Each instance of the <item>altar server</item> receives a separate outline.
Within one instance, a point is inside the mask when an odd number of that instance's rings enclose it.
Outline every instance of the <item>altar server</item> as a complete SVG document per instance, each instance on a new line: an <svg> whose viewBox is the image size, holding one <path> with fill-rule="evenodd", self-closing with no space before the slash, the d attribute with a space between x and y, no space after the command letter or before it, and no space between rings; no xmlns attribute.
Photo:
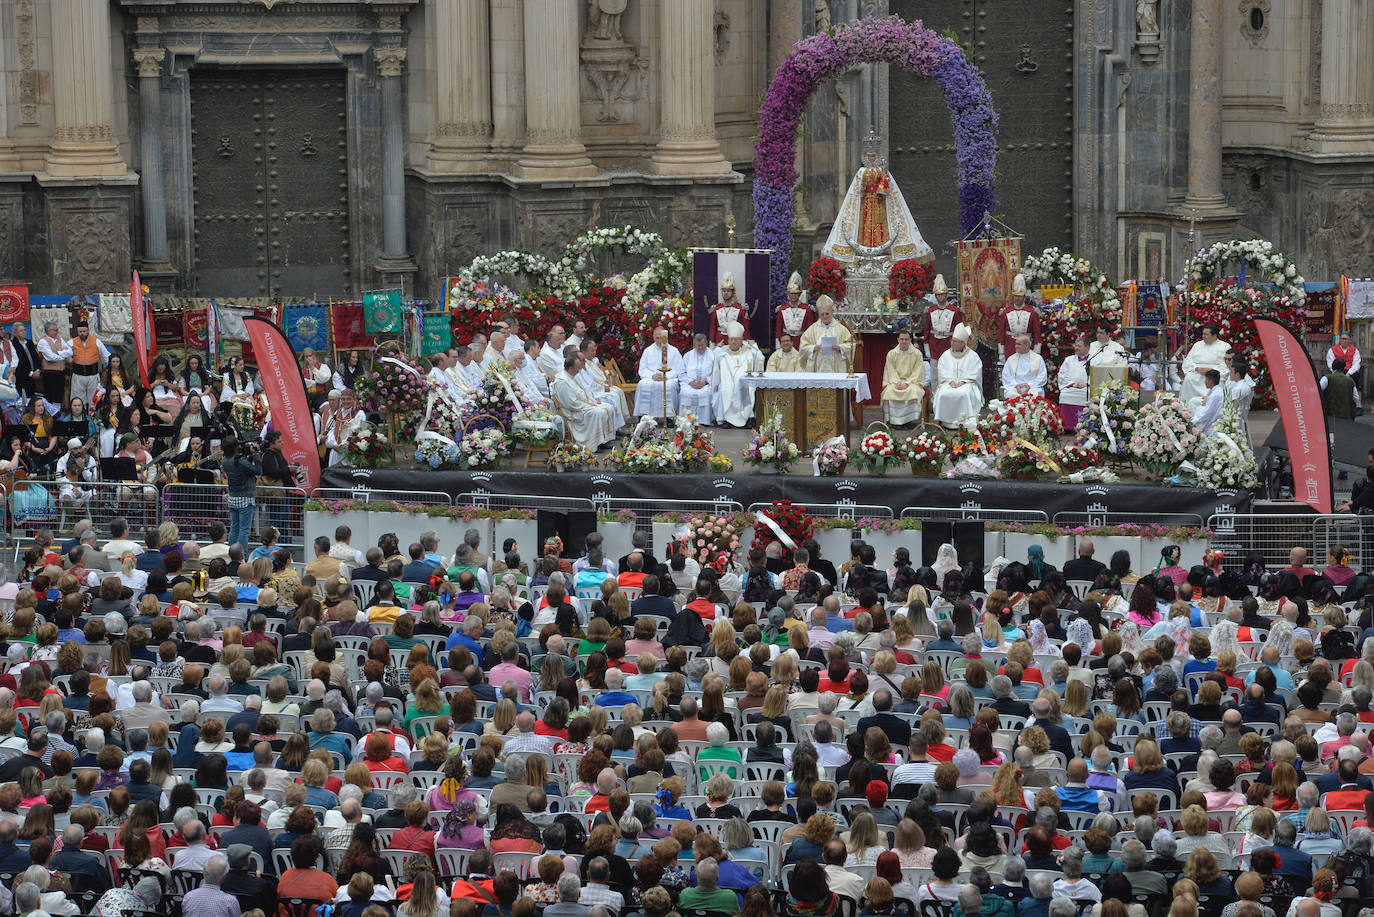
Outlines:
<svg viewBox="0 0 1374 917"><path fill-rule="evenodd" d="M1003 397L1007 399L1027 394L1043 396L1047 381L1047 370L1044 360L1039 354L1032 352L1032 342L1029 334L1021 334L1016 337L1014 351L1007 359L1002 372Z"/></svg>
<svg viewBox="0 0 1374 917"><path fill-rule="evenodd" d="M1229 377L1224 384L1229 397L1236 409L1238 423L1247 442L1249 441L1248 418L1252 404L1255 386L1254 381L1248 373L1249 365L1243 358L1234 357L1230 366Z"/></svg>
<svg viewBox="0 0 1374 917"><path fill-rule="evenodd" d="M809 371L823 373L847 373L851 371L855 345L854 337L850 330L835 318L835 304L828 295L822 294L817 301L817 321L809 327L802 336L801 351Z"/></svg>
<svg viewBox="0 0 1374 917"><path fill-rule="evenodd" d="M778 311L775 330L775 336L779 338L785 333L790 334L794 339L799 338L816 319L815 310L808 304L799 273L794 272L789 280L787 295L787 303Z"/></svg>
<svg viewBox="0 0 1374 917"><path fill-rule="evenodd" d="M618 387L611 385L597 358L597 345L594 339L588 337L583 339L579 347L579 351L583 358L583 366L577 377L590 397L612 408L613 422L617 430L625 424L628 413L628 406L624 393Z"/></svg>
<svg viewBox="0 0 1374 917"><path fill-rule="evenodd" d="M913 344L913 333L904 330L898 333L898 345L888 352L885 364L881 400L885 421L893 426L917 422L921 419L926 379L924 361L919 348Z"/></svg>
<svg viewBox="0 0 1374 917"><path fill-rule="evenodd" d="M731 272L724 272L721 278L721 301L711 308L710 337L713 344L722 345L727 343L727 330L732 323L739 323L744 330L744 337L748 339L747 325L749 318L742 303L737 299L734 280Z"/></svg>
<svg viewBox="0 0 1374 917"><path fill-rule="evenodd" d="M712 385L715 370L716 352L710 348L708 336L698 332L693 339L693 348L682 357L682 376L679 386L679 412L692 415L699 424L708 425L713 423L713 404L715 395Z"/></svg>
<svg viewBox="0 0 1374 917"><path fill-rule="evenodd" d="M951 347L939 358L938 369L939 383L933 399L933 413L936 421L947 426L955 426L977 418L983 404L983 396L980 388L983 371L982 361L968 345L972 332L967 325L960 323L951 334Z"/></svg>
<svg viewBox="0 0 1374 917"><path fill-rule="evenodd" d="M1089 348L1089 366L1094 367L1117 367L1129 365L1129 356L1123 345L1111 338L1112 326L1105 322L1099 324L1096 330L1096 339Z"/></svg>
<svg viewBox="0 0 1374 917"><path fill-rule="evenodd" d="M726 328L727 342L726 347L717 349L713 382L715 394L715 412L718 421L738 427L746 426L753 417L753 397L751 392L747 397L742 391L739 382L747 372L763 370L763 360L756 346L744 340L744 327L738 322L734 322Z"/></svg>
<svg viewBox="0 0 1374 917"><path fill-rule="evenodd" d="M794 345L794 337L785 330L777 339L778 346L770 356L767 362L766 371L783 373L790 372L805 372L801 353Z"/></svg>
<svg viewBox="0 0 1374 917"><path fill-rule="evenodd" d="M634 412L636 416L663 416L665 409L670 417L677 412L679 382L682 370L682 357L679 351L668 342L667 329L661 326L654 329L653 335L654 341L643 353L639 362Z"/></svg>
<svg viewBox="0 0 1374 917"><path fill-rule="evenodd" d="M580 353L574 352L564 358L563 368L555 377L551 385L551 392L557 407L566 419L570 434L574 441L585 448L594 451L615 438L611 407L591 399L577 381L576 376L583 367L583 359Z"/></svg>
<svg viewBox="0 0 1374 917"><path fill-rule="evenodd" d="M1197 407L1193 411L1192 419L1199 437L1206 437L1212 430L1221 412L1225 396L1225 390L1221 385L1221 375L1216 369L1207 369L1203 374L1204 394Z"/></svg>
<svg viewBox="0 0 1374 917"><path fill-rule="evenodd" d="M1205 374L1208 370L1215 370L1219 375L1226 370L1225 355L1230 348L1229 344L1219 339L1219 330L1217 326L1208 324L1202 328L1202 338L1192 346L1182 361L1183 380L1181 390L1181 396L1184 402L1192 406L1200 401L1206 395Z"/></svg>
<svg viewBox="0 0 1374 917"><path fill-rule="evenodd" d="M1074 342L1074 353L1070 355L1061 363L1057 378L1059 393L1059 411L1066 433L1076 430L1080 414L1087 402L1089 386L1088 368L1089 364L1089 342L1086 335L1079 335Z"/></svg>

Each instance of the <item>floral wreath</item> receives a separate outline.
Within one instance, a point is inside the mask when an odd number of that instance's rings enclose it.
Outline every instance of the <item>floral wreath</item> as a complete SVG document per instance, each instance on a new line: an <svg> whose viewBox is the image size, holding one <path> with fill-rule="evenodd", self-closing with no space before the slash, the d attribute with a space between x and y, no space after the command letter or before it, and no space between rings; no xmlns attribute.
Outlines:
<svg viewBox="0 0 1374 917"><path fill-rule="evenodd" d="M1210 287L1222 281L1224 266L1233 261L1238 261L1259 273L1265 282L1271 283L1300 306L1306 302L1304 279L1291 259L1266 239L1220 241L1194 255L1190 272L1193 285Z"/></svg>
<svg viewBox="0 0 1374 917"><path fill-rule="evenodd" d="M771 249L781 255L770 260L770 291L773 304L784 303L790 266L788 254L793 250L794 186L797 181L795 137L808 100L820 84L859 63L893 63L935 83L941 89L952 120L957 162L960 229L965 237L977 231L986 214L995 210L996 116L991 95L979 71L955 40L925 27L920 21L907 21L895 16L886 18L871 17L838 26L800 41L774 74L760 109L754 165L755 248Z"/></svg>
<svg viewBox="0 0 1374 917"><path fill-rule="evenodd" d="M533 279L537 289L564 298L574 298L576 294L576 282L557 264L538 254L524 251L509 250L476 258L456 276L450 291L450 302L470 309L476 307L478 287L488 287L492 275L523 274ZM525 298L503 287L495 287L494 292L519 299Z"/></svg>
<svg viewBox="0 0 1374 917"><path fill-rule="evenodd" d="M583 233L565 246L557 265L558 270L566 276L582 276L587 274L595 257L608 250L619 249L639 256L648 261L653 261L666 251L664 240L659 234L630 225L617 227L593 229Z"/></svg>
<svg viewBox="0 0 1374 917"><path fill-rule="evenodd" d="M632 276L626 283L623 307L630 314L646 314L657 291L675 291L680 289L683 279L689 270L691 263L690 254L685 250L663 250L651 257L647 266ZM690 300L687 308L690 314Z"/></svg>
<svg viewBox="0 0 1374 917"><path fill-rule="evenodd" d="M1023 260L1021 272L1030 288L1046 285L1069 285L1102 305L1114 304L1119 297L1104 272L1099 271L1087 259L1077 258L1057 247L1051 246L1043 250L1040 255L1030 255Z"/></svg>

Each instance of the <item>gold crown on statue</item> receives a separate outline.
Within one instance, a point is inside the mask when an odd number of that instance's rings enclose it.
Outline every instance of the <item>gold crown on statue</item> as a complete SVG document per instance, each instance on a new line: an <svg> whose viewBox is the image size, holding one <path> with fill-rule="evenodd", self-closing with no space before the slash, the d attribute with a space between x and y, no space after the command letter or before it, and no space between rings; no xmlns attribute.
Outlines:
<svg viewBox="0 0 1374 917"><path fill-rule="evenodd" d="M886 165L882 152L882 138L875 127L864 137L861 145L864 164L882 168ZM870 164L870 156L874 158Z"/></svg>

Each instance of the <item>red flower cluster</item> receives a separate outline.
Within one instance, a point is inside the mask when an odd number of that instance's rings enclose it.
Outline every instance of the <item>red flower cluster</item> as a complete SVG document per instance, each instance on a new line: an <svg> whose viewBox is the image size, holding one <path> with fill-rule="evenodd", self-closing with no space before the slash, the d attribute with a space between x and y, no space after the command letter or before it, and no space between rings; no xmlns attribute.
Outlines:
<svg viewBox="0 0 1374 917"><path fill-rule="evenodd" d="M1046 362L1050 377L1046 392L1048 398L1058 401L1057 371L1063 360L1073 353L1073 343L1080 334L1086 334L1091 342L1094 338L1097 326L1105 320L1114 327L1113 338L1118 337L1122 316L1119 300L1113 301L1113 306L1105 306L1091 298L1081 297L1071 307L1042 315L1042 331L1043 337L1042 356Z"/></svg>
<svg viewBox="0 0 1374 917"><path fill-rule="evenodd" d="M772 507L764 512L799 546L813 535L813 522L805 508L788 500L773 501ZM757 522L754 527L753 545L764 548L770 542L778 540L771 527L762 522ZM792 551L785 549L785 557L790 560Z"/></svg>
<svg viewBox="0 0 1374 917"><path fill-rule="evenodd" d="M935 274L933 263L923 264L913 259L902 259L894 263L889 274L889 297L895 299L919 299L931 291Z"/></svg>
<svg viewBox="0 0 1374 917"><path fill-rule="evenodd" d="M845 271L842 265L833 258L823 257L813 262L808 270L807 289L813 301L820 295L828 295L837 302L842 301L846 291Z"/></svg>

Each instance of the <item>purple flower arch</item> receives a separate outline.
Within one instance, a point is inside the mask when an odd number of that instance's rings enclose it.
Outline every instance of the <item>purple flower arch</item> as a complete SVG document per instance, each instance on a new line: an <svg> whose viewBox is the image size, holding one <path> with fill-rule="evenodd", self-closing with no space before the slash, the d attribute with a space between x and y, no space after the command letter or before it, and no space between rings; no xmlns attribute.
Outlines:
<svg viewBox="0 0 1374 917"><path fill-rule="evenodd" d="M819 84L856 64L884 62L900 66L936 83L942 90L953 123L959 183L959 213L962 232L969 235L995 206L996 117L991 96L979 72L955 41L924 27L921 22L893 18L862 19L800 41L774 74L759 112L759 129L754 166L755 247L775 250L782 256L771 259L770 287L773 304L785 302L793 235L794 201L792 189L797 180L794 139L807 102Z"/></svg>

